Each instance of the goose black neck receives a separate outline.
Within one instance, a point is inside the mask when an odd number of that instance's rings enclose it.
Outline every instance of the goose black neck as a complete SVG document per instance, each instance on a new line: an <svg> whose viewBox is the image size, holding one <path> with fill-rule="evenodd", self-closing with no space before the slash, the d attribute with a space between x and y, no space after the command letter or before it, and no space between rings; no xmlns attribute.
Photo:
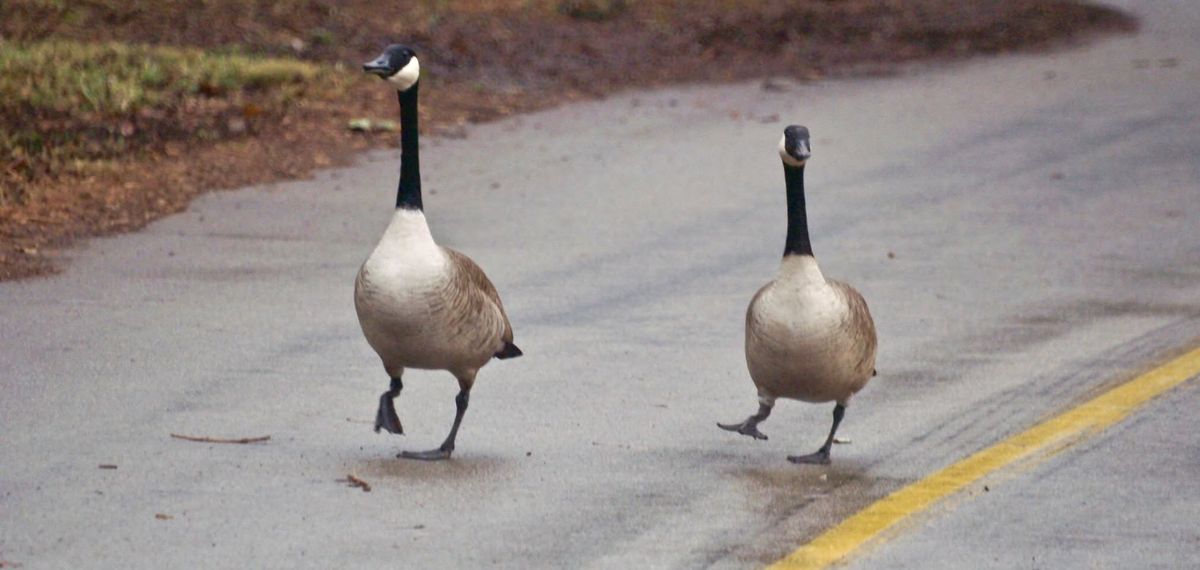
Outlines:
<svg viewBox="0 0 1200 570"><path fill-rule="evenodd" d="M401 118L401 160L400 177L397 195L396 207L420 211L423 210L419 165L418 96L419 81L406 90L398 92Z"/></svg>
<svg viewBox="0 0 1200 570"><path fill-rule="evenodd" d="M804 189L804 165L795 166L784 164L787 195L788 219L788 229L785 245L784 256L793 255L813 255L808 229Z"/></svg>

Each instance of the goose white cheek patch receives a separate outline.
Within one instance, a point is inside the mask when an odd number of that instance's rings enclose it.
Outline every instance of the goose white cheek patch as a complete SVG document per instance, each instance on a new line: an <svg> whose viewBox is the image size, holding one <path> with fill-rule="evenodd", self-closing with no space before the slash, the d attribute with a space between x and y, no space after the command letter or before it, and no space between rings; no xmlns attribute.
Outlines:
<svg viewBox="0 0 1200 570"><path fill-rule="evenodd" d="M803 166L806 162L806 160L799 160L789 154L786 149L786 135L781 138L779 144L779 153L784 163L793 166Z"/></svg>
<svg viewBox="0 0 1200 570"><path fill-rule="evenodd" d="M404 91L410 88L419 79L420 67L417 57L413 56L410 60L402 69L395 74L389 77L388 81L396 85L400 91Z"/></svg>

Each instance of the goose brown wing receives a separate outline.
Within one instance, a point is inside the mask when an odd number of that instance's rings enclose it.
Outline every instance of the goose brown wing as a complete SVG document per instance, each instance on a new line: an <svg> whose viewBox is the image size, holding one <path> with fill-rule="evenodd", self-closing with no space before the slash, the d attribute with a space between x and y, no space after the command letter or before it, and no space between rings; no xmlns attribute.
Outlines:
<svg viewBox="0 0 1200 570"><path fill-rule="evenodd" d="M877 346L877 337L874 323L865 300L861 294L851 286L845 283L831 279L827 282L846 298L848 306L847 320L844 324L846 333L851 340L851 344L859 357L856 368L861 373L869 376L873 373Z"/></svg>
<svg viewBox="0 0 1200 570"><path fill-rule="evenodd" d="M461 296L466 303L478 302L483 301L492 305L498 310L503 320L504 328L502 339L505 343L511 344L513 340L513 331L498 292L481 268L466 255L449 248L443 248L450 260L457 278L462 279L466 295ZM468 312L476 307L467 307Z"/></svg>

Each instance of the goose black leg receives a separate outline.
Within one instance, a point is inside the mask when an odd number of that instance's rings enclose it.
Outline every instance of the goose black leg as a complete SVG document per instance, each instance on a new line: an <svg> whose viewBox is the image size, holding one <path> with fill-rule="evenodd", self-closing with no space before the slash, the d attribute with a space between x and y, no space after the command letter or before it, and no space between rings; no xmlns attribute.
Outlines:
<svg viewBox="0 0 1200 570"><path fill-rule="evenodd" d="M381 395L375 423L374 430L377 434L382 429L395 434L403 434L403 430L394 406L394 399L399 396L402 389L401 377L393 377L391 380L390 389Z"/></svg>
<svg viewBox="0 0 1200 570"><path fill-rule="evenodd" d="M826 441L817 452L808 455L798 456L787 456L788 461L799 464L828 464L831 462L830 457L830 450L834 440L835 434L841 421L844 418L845 408L842 404L836 404L833 413L833 423L830 432Z"/></svg>
<svg viewBox="0 0 1200 570"><path fill-rule="evenodd" d="M455 447L455 442L458 431L469 402L469 390L461 389L455 400L456 406L456 415L451 429L445 441L437 449L419 452L411 452L407 451L400 453L397 457L410 459L432 461L449 459Z"/></svg>
<svg viewBox="0 0 1200 570"><path fill-rule="evenodd" d="M769 438L757 429L757 425L766 419L770 415L772 408L765 404L761 403L758 412L739 424L716 424L722 429L735 432L761 440L766 440Z"/></svg>

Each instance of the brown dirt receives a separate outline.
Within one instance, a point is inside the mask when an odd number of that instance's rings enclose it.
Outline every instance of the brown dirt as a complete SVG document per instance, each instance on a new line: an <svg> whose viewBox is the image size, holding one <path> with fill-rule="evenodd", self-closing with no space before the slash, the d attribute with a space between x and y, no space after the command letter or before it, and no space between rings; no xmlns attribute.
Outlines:
<svg viewBox="0 0 1200 570"><path fill-rule="evenodd" d="M249 0L54 3L37 0L11 0L0 6L0 37L29 42L53 37L91 41L107 40L211 48L234 45L251 52L344 63L350 72L388 43L402 39L422 55L425 91L438 93L422 100L422 122L429 132L460 136L467 125L577 99L603 96L619 90L688 82L721 82L782 75L807 80L851 74L886 73L907 62L1052 47L1079 41L1097 33L1134 30L1134 20L1112 10L1066 0L689 0L647 0L638 2L481 0L415 2L410 13L380 18L378 1L294 0L286 3ZM228 131L215 141L165 134L113 159L104 171L37 179L32 198L0 209L0 280L43 274L58 269L57 253L78 238L135 230L161 216L184 209L193 196L206 191L307 176L315 169L347 164L355 154L369 148L397 144L395 133L351 133L345 125L351 117L395 117L393 97L367 81L351 81L339 98L306 101L282 111L261 116L243 112L247 127ZM581 3L600 7L567 14Z"/></svg>

